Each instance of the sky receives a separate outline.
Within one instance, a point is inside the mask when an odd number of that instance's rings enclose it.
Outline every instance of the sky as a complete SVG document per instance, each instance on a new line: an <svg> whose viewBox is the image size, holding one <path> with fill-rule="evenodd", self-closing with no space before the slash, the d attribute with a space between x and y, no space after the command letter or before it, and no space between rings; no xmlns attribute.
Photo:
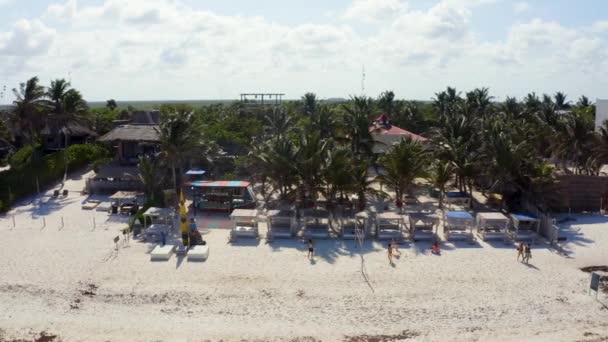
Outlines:
<svg viewBox="0 0 608 342"><path fill-rule="evenodd" d="M282 92L290 99L300 98L305 92L314 92L321 98L348 97L352 95L378 96L382 91L393 90L399 99L428 100L449 85L463 92L478 87L488 87L497 101L509 96L522 97L529 92L544 93L565 92L573 102L582 94L592 99L608 97L608 1L602 0L409 0L255 0L50 0L0 0L0 104L13 102L12 88L36 75L46 86L55 78L66 78L90 101L131 100L237 99L242 92Z"/></svg>

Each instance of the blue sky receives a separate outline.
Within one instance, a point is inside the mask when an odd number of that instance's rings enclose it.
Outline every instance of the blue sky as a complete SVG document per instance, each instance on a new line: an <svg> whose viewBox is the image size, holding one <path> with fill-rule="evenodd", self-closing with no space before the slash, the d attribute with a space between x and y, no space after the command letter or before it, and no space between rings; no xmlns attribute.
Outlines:
<svg viewBox="0 0 608 342"><path fill-rule="evenodd" d="M261 91L281 91L295 99L310 90L322 97L346 97L352 94L378 95L382 90L393 89L399 98L428 99L448 85L464 90L485 85L498 100L508 95L520 97L531 91L539 93L565 91L572 100L584 93L592 98L608 96L608 2L601 0L568 1L564 0L509 1L505 0L375 0L293 1L265 0L252 1L140 0L121 1L115 0L0 0L0 86L14 87L29 77L38 76L45 84L54 78L70 76L73 84L91 101L112 98L127 100L237 98L240 92ZM361 90L361 69L366 66L365 90ZM5 93L0 102L12 102L12 97Z"/></svg>

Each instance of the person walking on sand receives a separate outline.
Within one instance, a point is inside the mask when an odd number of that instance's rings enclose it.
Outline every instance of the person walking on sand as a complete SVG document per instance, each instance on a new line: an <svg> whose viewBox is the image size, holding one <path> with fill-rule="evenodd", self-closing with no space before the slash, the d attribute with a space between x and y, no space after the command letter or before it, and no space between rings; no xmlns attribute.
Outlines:
<svg viewBox="0 0 608 342"><path fill-rule="evenodd" d="M526 243L524 246L523 253L523 262L527 264L529 263L529 259L532 257L531 253L531 249L529 244Z"/></svg>
<svg viewBox="0 0 608 342"><path fill-rule="evenodd" d="M524 252L524 243L522 242L520 242L517 247L517 260L518 262L521 256L522 260L523 262Z"/></svg>
<svg viewBox="0 0 608 342"><path fill-rule="evenodd" d="M394 265L393 258L393 248L391 243L389 243L388 246L388 250L387 250L389 262L390 265Z"/></svg>
<svg viewBox="0 0 608 342"><path fill-rule="evenodd" d="M431 253L435 255L440 255L440 246L438 241L436 240L435 240L432 245Z"/></svg>
<svg viewBox="0 0 608 342"><path fill-rule="evenodd" d="M312 239L309 239L307 244L308 246L308 252L307 257L310 261L311 260L314 258L314 245Z"/></svg>

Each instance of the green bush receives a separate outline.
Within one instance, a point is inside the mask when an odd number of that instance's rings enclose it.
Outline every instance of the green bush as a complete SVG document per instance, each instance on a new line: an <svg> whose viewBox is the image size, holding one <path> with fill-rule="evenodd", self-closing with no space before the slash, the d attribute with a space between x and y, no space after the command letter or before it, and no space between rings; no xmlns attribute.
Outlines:
<svg viewBox="0 0 608 342"><path fill-rule="evenodd" d="M37 157L39 152L38 147L34 146L25 147L18 151L11 159L11 169L2 173L2 177L0 177L0 201L3 203L0 206L0 212L4 212L10 209L10 205L16 200L35 194L39 186L41 190L58 181L63 178L64 172L71 171L81 168L93 162L98 159L107 157L108 152L103 146L91 144L89 145L72 145L66 150L47 155L41 158Z"/></svg>

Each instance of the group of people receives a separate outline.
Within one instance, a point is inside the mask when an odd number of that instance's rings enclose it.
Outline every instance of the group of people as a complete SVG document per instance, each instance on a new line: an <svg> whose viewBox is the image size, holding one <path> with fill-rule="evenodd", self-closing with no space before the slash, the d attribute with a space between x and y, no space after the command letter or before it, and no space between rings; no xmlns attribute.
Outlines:
<svg viewBox="0 0 608 342"><path fill-rule="evenodd" d="M387 248L389 263L390 265L394 265L393 258L394 257L399 257L402 255L401 254L397 247L397 241L394 239L392 239L390 244L389 242L388 246L388 250ZM438 240L434 240L431 249L431 254L436 255L440 255L441 252L439 242Z"/></svg>
<svg viewBox="0 0 608 342"><path fill-rule="evenodd" d="M520 242L517 247L517 252L518 250L517 257L518 262L521 256L522 262L527 264L529 263L529 259L532 257L531 252L531 248L529 244L528 243Z"/></svg>

